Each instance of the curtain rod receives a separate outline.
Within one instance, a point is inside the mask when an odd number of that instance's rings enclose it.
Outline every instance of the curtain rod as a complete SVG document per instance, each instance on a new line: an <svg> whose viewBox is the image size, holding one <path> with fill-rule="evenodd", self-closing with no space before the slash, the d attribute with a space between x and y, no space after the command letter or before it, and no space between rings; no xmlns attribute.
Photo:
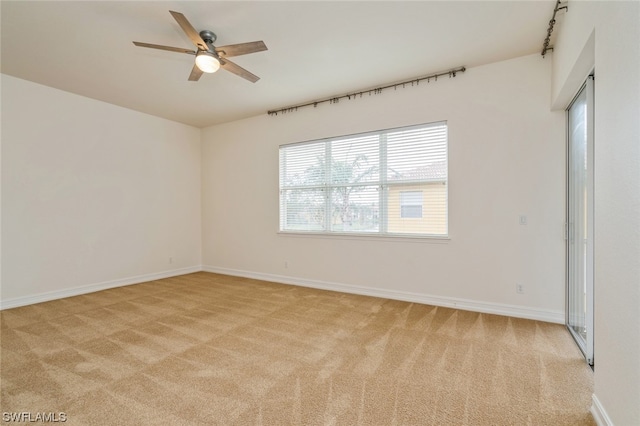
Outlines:
<svg viewBox="0 0 640 426"><path fill-rule="evenodd" d="M385 89L393 88L396 89L401 86L405 87L410 84L414 86L425 80L429 83L432 78L437 82L438 77L447 76L452 77L456 77L457 73L466 71L466 67L462 66L455 69L409 80L369 89L358 91L343 95L291 106L268 111L268 115L276 115L279 113L285 114L284 113L296 111L300 108L311 106L317 107L320 104L328 102L332 104L338 103L340 99L354 99L357 97L361 97L365 94L380 94Z"/></svg>
<svg viewBox="0 0 640 426"><path fill-rule="evenodd" d="M549 46L552 31L553 33L554 26L556 22L555 17L557 12L561 10L568 10L568 5L561 6L561 0L557 0L556 3L551 20L549 21L549 25L547 31L547 35L545 39L543 44L543 48L541 54L544 58L548 50L553 50L553 46Z"/></svg>

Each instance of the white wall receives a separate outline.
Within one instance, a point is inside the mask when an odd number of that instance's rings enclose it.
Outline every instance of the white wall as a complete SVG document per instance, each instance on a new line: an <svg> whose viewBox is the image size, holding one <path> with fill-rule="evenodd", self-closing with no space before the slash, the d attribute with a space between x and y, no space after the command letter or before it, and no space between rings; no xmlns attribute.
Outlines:
<svg viewBox="0 0 640 426"><path fill-rule="evenodd" d="M143 114L11 77L2 74L2 276L1 299L4 308L182 272L199 268L201 263L201 223L200 208L201 186L201 145L199 129Z"/></svg>
<svg viewBox="0 0 640 426"><path fill-rule="evenodd" d="M563 322L565 281L564 268L565 170L564 115L549 111L551 61L534 55L467 70L458 76L399 90L389 89L379 94L274 116L264 115L203 130L203 265L208 270L301 284L419 301ZM448 120L450 168L450 240L445 242L374 238L306 237L278 234L278 148L279 144L442 120ZM519 214L528 215L528 226L519 225ZM516 282L525 285L525 294L516 294Z"/></svg>
<svg viewBox="0 0 640 426"><path fill-rule="evenodd" d="M560 25L554 54L553 105L559 107L565 107L571 94L576 92L590 68L595 67L595 345L595 374L594 411L600 424L640 425L640 307L640 2L569 2L569 9Z"/></svg>

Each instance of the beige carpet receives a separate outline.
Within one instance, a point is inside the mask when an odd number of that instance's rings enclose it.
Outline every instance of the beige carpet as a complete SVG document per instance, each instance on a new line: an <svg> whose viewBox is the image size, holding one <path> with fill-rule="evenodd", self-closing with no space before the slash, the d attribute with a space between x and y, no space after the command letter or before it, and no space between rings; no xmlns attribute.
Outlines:
<svg viewBox="0 0 640 426"><path fill-rule="evenodd" d="M554 425L595 425L589 412L592 390L592 374L565 328L560 325L236 278L203 272L1 311L1 408L4 422L6 413L63 414L67 425Z"/></svg>

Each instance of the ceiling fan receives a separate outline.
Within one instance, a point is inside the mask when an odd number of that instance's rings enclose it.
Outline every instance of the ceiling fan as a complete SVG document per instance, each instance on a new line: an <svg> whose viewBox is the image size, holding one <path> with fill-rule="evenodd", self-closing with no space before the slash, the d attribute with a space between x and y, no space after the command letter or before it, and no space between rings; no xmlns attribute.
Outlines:
<svg viewBox="0 0 640 426"><path fill-rule="evenodd" d="M263 41L257 41L217 47L213 44L216 40L216 36L212 31L204 30L198 33L182 13L173 11L169 11L185 33L197 47L197 51L181 48L138 42L134 41L133 44L140 47L151 48L195 55L195 62L188 80L191 81L198 81L204 72L209 73L216 72L220 67L254 83L260 78L226 58L236 56L267 50L267 48Z"/></svg>

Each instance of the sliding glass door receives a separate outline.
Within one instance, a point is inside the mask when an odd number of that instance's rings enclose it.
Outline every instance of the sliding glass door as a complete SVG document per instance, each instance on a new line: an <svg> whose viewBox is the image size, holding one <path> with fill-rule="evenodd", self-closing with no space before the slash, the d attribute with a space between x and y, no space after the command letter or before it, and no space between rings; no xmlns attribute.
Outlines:
<svg viewBox="0 0 640 426"><path fill-rule="evenodd" d="M568 119L568 246L567 325L586 358L588 363L593 365L593 271L594 203L593 194L594 170L593 109L593 79L591 75L567 110Z"/></svg>

